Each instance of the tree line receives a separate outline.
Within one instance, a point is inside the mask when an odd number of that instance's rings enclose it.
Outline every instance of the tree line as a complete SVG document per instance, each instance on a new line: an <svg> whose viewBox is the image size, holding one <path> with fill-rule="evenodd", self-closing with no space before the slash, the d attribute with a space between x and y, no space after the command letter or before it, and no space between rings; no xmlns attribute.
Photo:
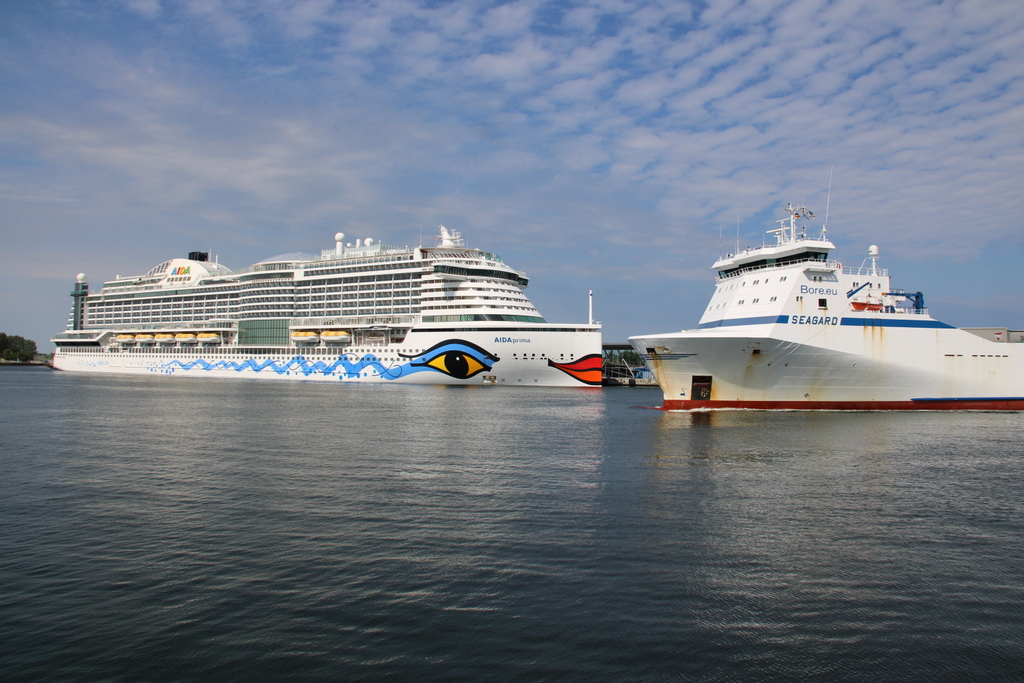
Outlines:
<svg viewBox="0 0 1024 683"><path fill-rule="evenodd" d="M8 335L4 333L0 333L0 359L7 361L14 361L27 362L33 360L37 351L36 343L32 340L28 340L16 335Z"/></svg>

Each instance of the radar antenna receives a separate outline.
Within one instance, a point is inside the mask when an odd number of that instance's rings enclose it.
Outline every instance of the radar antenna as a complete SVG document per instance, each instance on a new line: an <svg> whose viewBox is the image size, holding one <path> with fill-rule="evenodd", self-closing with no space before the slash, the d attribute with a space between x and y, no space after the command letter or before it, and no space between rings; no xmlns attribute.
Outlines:
<svg viewBox="0 0 1024 683"><path fill-rule="evenodd" d="M775 234L779 245L796 241L798 238L802 239L806 239L806 232L802 227L800 234L797 233L797 226L796 219L801 218L808 220L814 218L814 214L802 204L795 207L790 203L787 203L786 210L788 217L775 222L780 223L780 227L766 232Z"/></svg>

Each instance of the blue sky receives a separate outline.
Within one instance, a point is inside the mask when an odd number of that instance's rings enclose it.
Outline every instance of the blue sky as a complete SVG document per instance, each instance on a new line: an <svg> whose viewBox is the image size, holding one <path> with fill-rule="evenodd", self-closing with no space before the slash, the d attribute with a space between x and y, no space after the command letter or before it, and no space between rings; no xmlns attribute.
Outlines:
<svg viewBox="0 0 1024 683"><path fill-rule="evenodd" d="M608 341L695 325L714 286L710 264L740 236L742 246L759 245L787 202L803 202L824 219L830 173L829 232L842 262L860 266L869 244L878 244L895 286L924 293L933 315L954 325L1024 327L1020 280L1024 260L1024 4L1017 0L938 2L911 0L648 2L448 2L292 0L74 0L28 3L0 0L0 231L5 266L0 271L0 331L32 338L43 348L65 326L74 276L85 271L94 289L117 274L138 275L166 259L209 248L229 267L240 268L274 254L330 248L335 231L401 245L432 242L438 223L460 230L470 245L495 252L531 277L530 297L549 321L585 321L589 288Z"/></svg>

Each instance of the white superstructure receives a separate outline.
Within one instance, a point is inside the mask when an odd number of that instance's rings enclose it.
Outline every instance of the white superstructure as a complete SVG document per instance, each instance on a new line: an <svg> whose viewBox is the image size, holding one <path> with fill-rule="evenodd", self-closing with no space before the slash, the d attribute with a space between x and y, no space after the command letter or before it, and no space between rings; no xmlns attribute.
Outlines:
<svg viewBox="0 0 1024 683"><path fill-rule="evenodd" d="M199 252L162 263L141 276L117 278L91 294L84 274L79 274L67 331L55 336L54 368L77 371L344 381L565 386L601 385L601 333L599 324L548 324L525 295L528 279L492 253L466 247L458 232L441 227L437 247L395 248L368 238L345 244L343 232L335 235L335 247L316 255L293 253L269 259L234 272Z"/></svg>
<svg viewBox="0 0 1024 683"><path fill-rule="evenodd" d="M788 215L774 233L775 244L726 256L713 265L718 274L715 292L696 328L671 333L636 336L629 341L644 358L663 389L665 409L751 408L758 409L850 409L854 410L941 409L1024 410L1024 333L1001 328L958 329L930 317L921 293L892 289L888 272L877 267L879 249L872 244L862 267L845 267L829 257L834 248L823 228L820 237L808 237L801 225L814 216L806 208L787 206Z"/></svg>

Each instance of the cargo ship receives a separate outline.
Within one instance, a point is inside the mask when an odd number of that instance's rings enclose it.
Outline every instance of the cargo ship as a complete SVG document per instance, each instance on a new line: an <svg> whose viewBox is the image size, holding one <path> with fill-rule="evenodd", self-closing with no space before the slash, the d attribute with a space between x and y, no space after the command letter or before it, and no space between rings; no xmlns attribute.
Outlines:
<svg viewBox="0 0 1024 683"><path fill-rule="evenodd" d="M775 243L722 257L712 266L717 275L715 291L696 327L676 332L635 336L629 340L655 376L663 392L663 408L671 410L744 409L837 410L1024 410L1024 332L1003 328L957 328L931 317L921 293L892 288L888 271L878 267L879 247L871 245L861 267L848 267L831 258L834 248L823 225L818 236L808 236L808 223L815 217L806 207L786 205L787 217L772 231Z"/></svg>

